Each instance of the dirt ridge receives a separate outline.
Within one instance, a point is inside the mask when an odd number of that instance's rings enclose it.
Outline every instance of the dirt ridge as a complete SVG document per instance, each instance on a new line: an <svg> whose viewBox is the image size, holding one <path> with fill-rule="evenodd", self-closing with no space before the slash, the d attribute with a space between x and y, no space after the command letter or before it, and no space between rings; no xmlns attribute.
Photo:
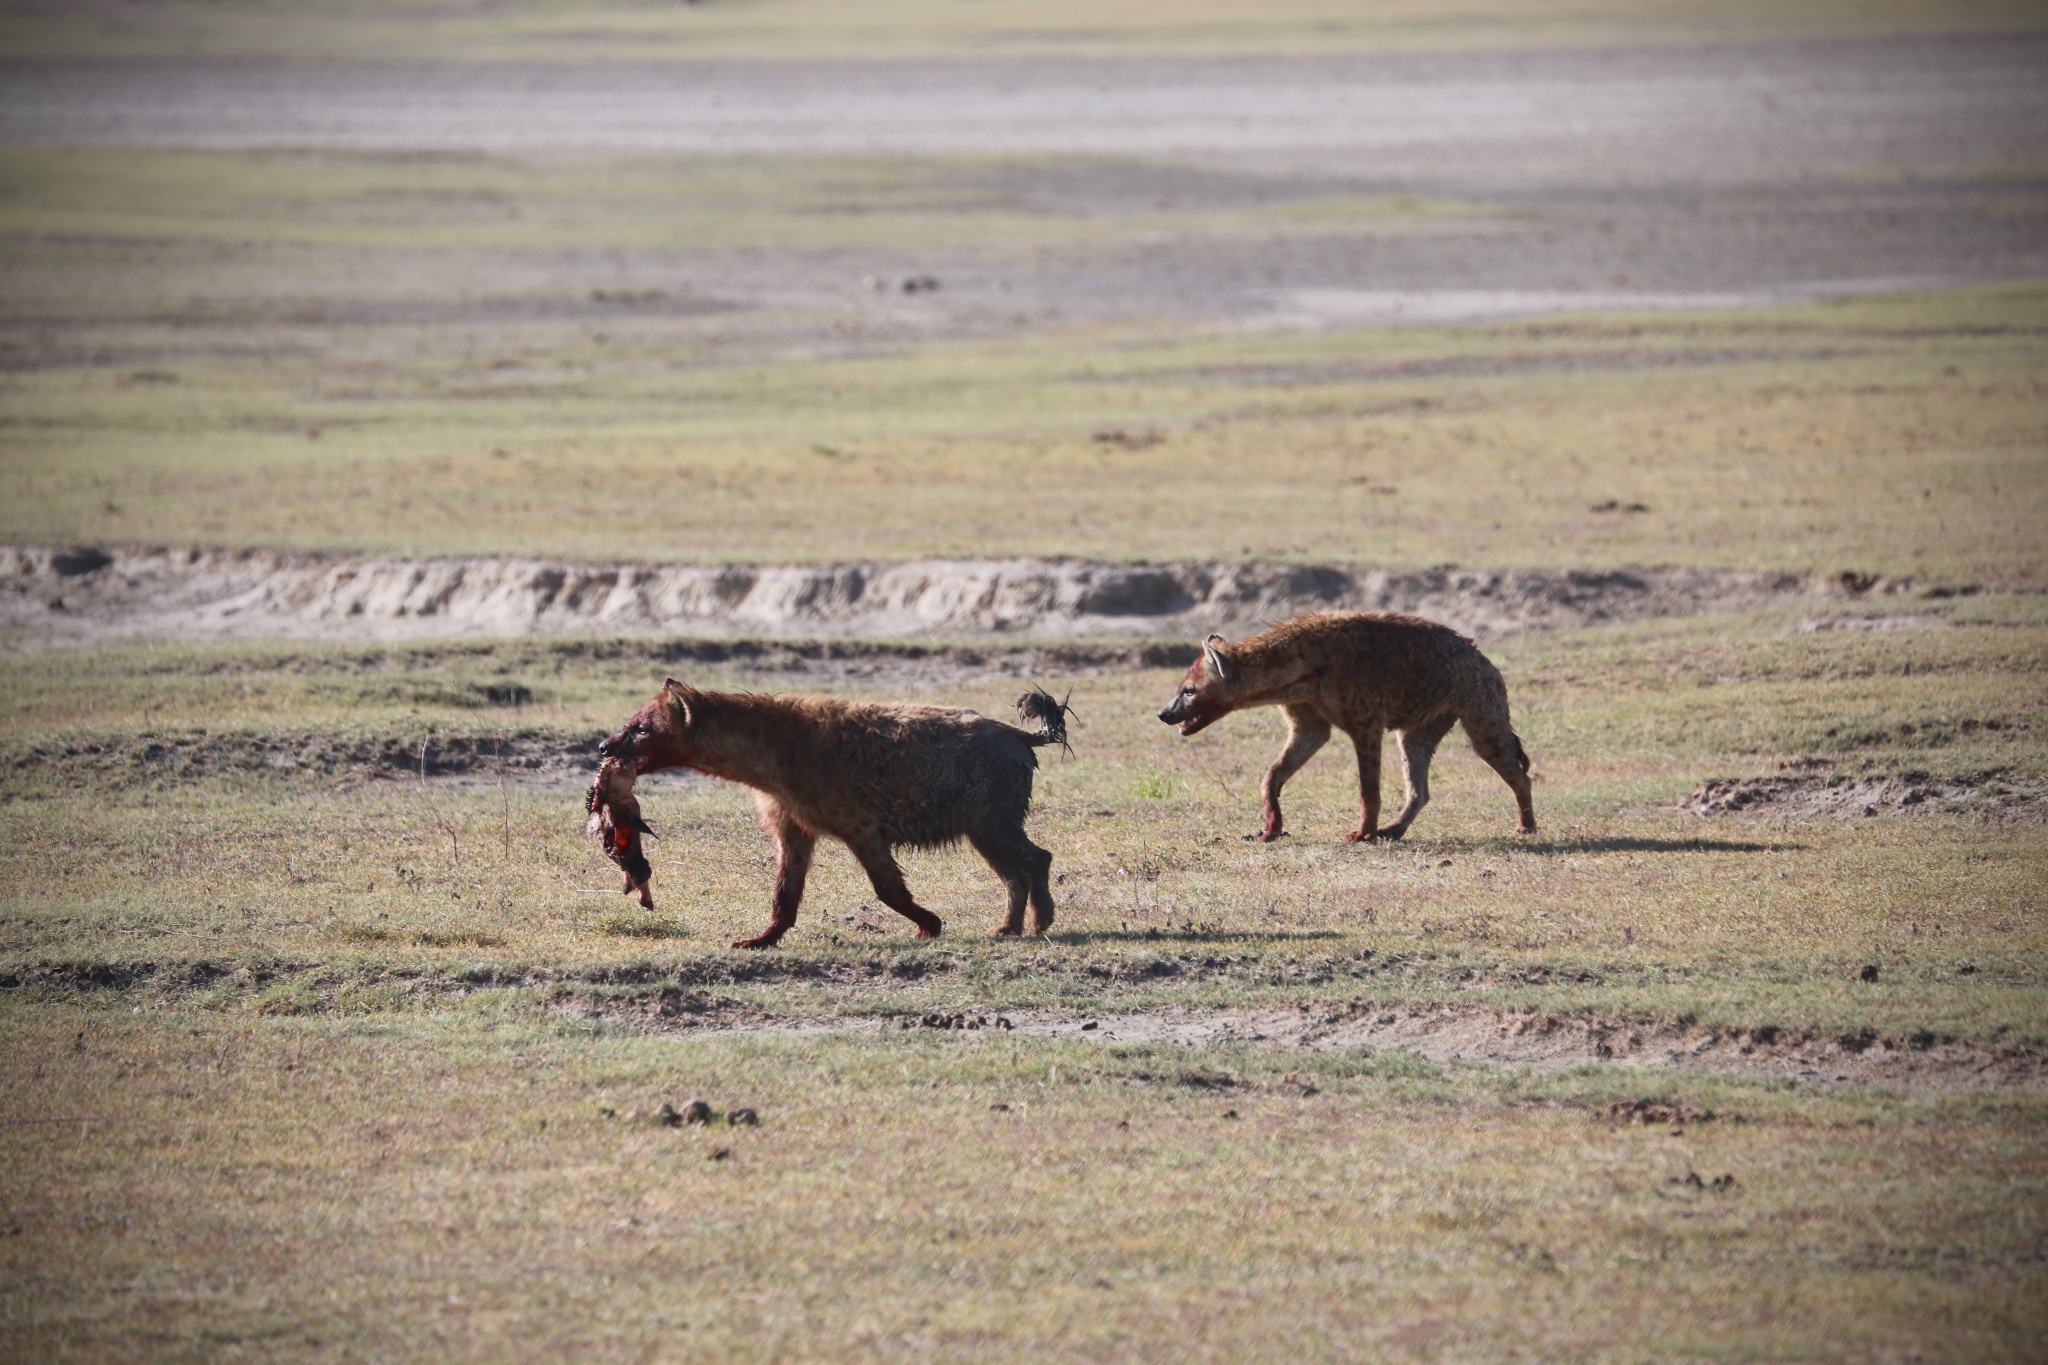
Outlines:
<svg viewBox="0 0 2048 1365"><path fill-rule="evenodd" d="M1317 1052L1357 1049L1414 1054L1434 1063L1518 1066L1542 1070L1598 1065L1793 1080L1807 1085L1866 1084L1919 1090L1959 1088L2048 1089L2048 1056L2036 1047L1986 1045L1924 1031L1908 1034L1705 1023L1689 1018L1347 998L1233 1006L1147 1005L1132 1010L1104 1000L1097 1008L971 1005L864 1013L781 1012L706 988L775 979L902 984L925 973L894 970L911 962L836 963L768 962L738 964L738 970L692 972L645 962L574 970L476 965L384 973L411 997L437 1003L484 990L537 989L552 1013L678 1038L773 1034L866 1033L924 1028L1103 1044L1147 1044L1182 1048L1251 1047ZM250 994L323 968L318 963L276 961L263 964L50 961L0 968L0 989L108 990L172 1002L185 992L238 985Z"/></svg>
<svg viewBox="0 0 2048 1365"><path fill-rule="evenodd" d="M2024 778L2002 770L1944 778L1916 772L1889 774L1805 774L1708 779L1687 798L1683 807L1701 816L1741 815L1780 818L1845 818L1908 814L2037 815L2048 812L2048 783Z"/></svg>
<svg viewBox="0 0 2048 1365"><path fill-rule="evenodd" d="M1676 568L1573 569L1390 569L1334 564L1192 562L1157 564L1019 558L778 565L602 564L527 558L403 559L292 551L18 546L0 548L0 639L16 650L123 640L288 639L348 641L571 634L840 639L954 639L1197 638L1213 629L1235 634L1308 610L1401 610L1440 619L1477 636L1852 598L1944 595L1939 587L1851 572L1832 575Z"/></svg>

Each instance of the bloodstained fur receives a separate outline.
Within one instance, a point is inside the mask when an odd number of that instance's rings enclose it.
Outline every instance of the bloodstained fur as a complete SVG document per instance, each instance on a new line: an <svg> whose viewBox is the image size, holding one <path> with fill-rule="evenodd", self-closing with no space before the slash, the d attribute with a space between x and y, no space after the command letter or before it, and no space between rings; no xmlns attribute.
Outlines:
<svg viewBox="0 0 2048 1365"><path fill-rule="evenodd" d="M1022 934L1027 902L1032 912L1031 933L1045 933L1055 916L1049 881L1051 855L1023 832L1037 764L1035 747L1054 741L957 708L857 703L821 696L781 696L701 691L672 680L599 750L643 773L685 767L753 787L761 825L776 841L778 859L771 923L761 934L734 946L772 947L795 923L817 839L828 835L846 844L865 869L880 900L916 924L919 938L937 937L943 923L913 899L893 854L896 847L935 848L966 838L1006 883L1010 907L996 934Z"/></svg>

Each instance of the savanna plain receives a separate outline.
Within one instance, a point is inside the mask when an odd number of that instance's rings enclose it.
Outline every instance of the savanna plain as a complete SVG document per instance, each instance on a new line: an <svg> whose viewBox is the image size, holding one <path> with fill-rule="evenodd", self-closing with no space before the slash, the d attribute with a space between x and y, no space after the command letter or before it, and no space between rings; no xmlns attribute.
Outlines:
<svg viewBox="0 0 2048 1365"><path fill-rule="evenodd" d="M1352 845L1357 768L1340 738L1287 787L1288 839L1248 842L1281 717L1253 710L1185 741L1153 718L1194 654L1192 639L717 640L583 635L372 642L8 637L0 666L0 1359L2035 1360L2048 1339L2048 415L2048 289L2025 273L1833 295L1390 326L1302 322L1262 276L1398 258L1419 275L1540 239L1565 275L1606 250L1567 198L1101 155L543 156L350 150L0 146L0 537L19 545L187 544L361 554L759 563L990 555L1492 567L1778 569L1833 586L1770 607L1489 636L1534 767L1538 833L1517 837L1511 795L1453 732L1416 828L1399 844ZM698 685L962 705L1005 719L1027 684L1071 699L1070 750L1043 748L1030 835L1053 853L1058 919L1044 938L990 940L1003 889L969 850L904 853L908 881L947 928L920 944L837 845L822 847L798 928L766 954L726 946L766 923L773 860L745 790L690 775L644 778L656 908L638 909L583 832L594 745L673 674ZM434 13L339 5L145 14L113 42L95 10L18 8L0 26L26 54L267 59L322 42L367 63L417 39L532 60L573 28L600 58L672 41L683 18L621 6ZM1261 28L1276 58L1324 43L1517 49L1704 41L1684 6L1321 7L1302 0ZM872 58L1025 49L1197 54L1250 41L1224 9L1042 22L999 4L891 7L845 40ZM1800 212L2002 222L2027 239L2047 214L2036 167L1967 186L1831 181ZM1921 7L1731 10L1744 43L1931 32ZM694 57L762 57L812 9L713 5ZM1702 278L1771 234L1711 202L1682 213ZM1664 241L1663 208L1620 205L1623 234ZM2002 33L2017 13L1980 6L1957 25Z"/></svg>

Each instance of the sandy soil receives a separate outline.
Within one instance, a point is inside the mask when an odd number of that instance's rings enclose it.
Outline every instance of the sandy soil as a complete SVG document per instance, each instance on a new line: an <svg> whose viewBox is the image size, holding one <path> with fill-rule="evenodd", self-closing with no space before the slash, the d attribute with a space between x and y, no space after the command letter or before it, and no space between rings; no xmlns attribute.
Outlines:
<svg viewBox="0 0 2048 1365"><path fill-rule="evenodd" d="M783 1014L717 990L675 985L642 988L649 966L590 973L516 969L458 976L403 974L407 994L448 1004L480 992L522 987L561 988L558 1012L661 1035L814 1034L933 1029L975 1040L1012 1034L1098 1044L1153 1044L1184 1048L1190 1066L1153 1079L1226 1094L1246 1085L1203 1053L1218 1046L1251 1046L1308 1053L1358 1049L1415 1054L1434 1062L1554 1069L1597 1065L1671 1074L1699 1071L1796 1081L1805 1086L1872 1085L1915 1090L1962 1088L2048 1089L2048 1059L2035 1050L1988 1048L1932 1036L1884 1036L1868 1030L1837 1036L1771 1027L1713 1027L1644 1016L1563 1014L1471 1004L1389 1004L1359 999L1252 1006L1161 1006L1137 1010L976 1008L890 1015ZM22 964L0 972L0 987L41 984L73 989L116 990L156 1003L220 983L230 969L207 964ZM740 963L731 974L745 980L797 978L857 987L867 980L902 985L887 969L773 957ZM1140 980L1176 969L1174 961L1141 951L1125 964L1129 976ZM1621 1121L1672 1122L1652 1104L1615 1115ZM715 959L699 964L706 979L716 978L724 964Z"/></svg>
<svg viewBox="0 0 2048 1365"><path fill-rule="evenodd" d="M1449 1006L1384 1006L1367 1003L1311 1004L1265 1007L1168 1007L1142 1011L968 1010L874 1019L797 1020L778 1017L734 998L669 990L624 1006L580 1004L572 1011L584 1017L615 1018L658 1033L808 1033L929 1028L997 1036L1005 1032L1083 1042L1165 1044L1186 1048L1190 1063L1201 1063L1203 1049L1228 1044L1308 1051L1357 1049L1414 1053L1437 1063L1475 1063L1549 1069L1595 1065L1674 1072L1701 1070L1759 1078L1786 1078L1817 1087L1848 1084L1918 1089L1969 1087L2048 1089L2048 1059L1922 1038L1900 1039L1861 1034L1837 1038L1793 1034L1770 1028L1732 1031L1645 1019L1582 1017ZM1226 1072L1198 1069L1162 1079L1227 1093L1241 1085ZM1673 1122L1675 1116L1652 1106L1616 1115L1623 1121Z"/></svg>
<svg viewBox="0 0 2048 1365"><path fill-rule="evenodd" d="M2002 773L1940 779L1921 774L1821 774L1709 779L1687 799L1687 808L1702 816L1741 815L1774 818L1858 818L1900 814L2038 815L2048 810L2048 784Z"/></svg>
<svg viewBox="0 0 2048 1365"><path fill-rule="evenodd" d="M155 62L8 64L0 88L0 136L6 140L220 148L300 147L745 153L843 151L1155 154L1216 151L1291 158L1296 165L1368 165L1381 173L1547 175L1564 166L1583 178L1711 180L1809 172L1860 159L1933 173L2026 157L2048 116L2043 38L1997 36L1740 46L1305 58L1170 58L539 65Z"/></svg>
<svg viewBox="0 0 2048 1365"><path fill-rule="evenodd" d="M1107 218L1131 211L1265 209L1390 193L1487 206L1485 213L1382 232L1272 224L1005 251L993 247L912 253L868 249L605 253L619 279L736 312L814 310L885 335L986 335L1089 319L1194 318L1229 325L1311 328L1404 320L1434 322L1586 309L1718 306L1950 282L2022 279L2048 271L2048 200L2041 177L2048 137L2048 39L2026 37L1355 58L533 65L86 63L0 65L0 140L169 147L465 150L531 156L597 153L1004 155L972 174L983 194L1026 213ZM542 253L492 263L529 284L589 283L591 261ZM896 283L928 275L943 287L905 298Z"/></svg>
<svg viewBox="0 0 2048 1365"><path fill-rule="evenodd" d="M1337 565L1227 564L1121 565L1068 560L939 561L767 566L594 565L525 560L376 560L283 552L0 547L0 642L15 650L146 640L275 639L366 641L542 634L683 634L709 637L914 639L1198 639L1214 629L1237 635L1305 610L1403 610L1446 621L1481 638L1515 632L1778 605L1913 595L1926 589L1910 581L1683 569L1579 571L1380 570Z"/></svg>

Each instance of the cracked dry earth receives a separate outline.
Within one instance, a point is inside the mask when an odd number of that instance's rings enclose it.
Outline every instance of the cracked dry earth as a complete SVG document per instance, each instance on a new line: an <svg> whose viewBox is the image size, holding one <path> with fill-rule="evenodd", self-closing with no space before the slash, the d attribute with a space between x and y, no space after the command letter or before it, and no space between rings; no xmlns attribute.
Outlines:
<svg viewBox="0 0 2048 1365"><path fill-rule="evenodd" d="M1433 1062L1555 1069L1593 1065L1787 1079L1810 1085L1877 1085L1912 1089L2001 1088L2048 1091L2048 1058L1922 1038L1885 1038L1866 1033L1829 1037L1770 1028L1730 1029L1642 1019L1568 1017L1542 1012L1508 1012L1447 1006L1383 1006L1365 1003L1232 1007L1172 1006L1120 1013L1030 1009L976 1010L847 1018L781 1016L733 998L666 990L656 997L634 1002L582 1002L561 1012L654 1032L701 1038L714 1035L811 1035L931 1029L987 1038L1004 1034L1084 1042L1168 1045L1186 1048L1192 1061L1210 1046L1239 1045L1326 1052L1350 1049L1412 1053Z"/></svg>

